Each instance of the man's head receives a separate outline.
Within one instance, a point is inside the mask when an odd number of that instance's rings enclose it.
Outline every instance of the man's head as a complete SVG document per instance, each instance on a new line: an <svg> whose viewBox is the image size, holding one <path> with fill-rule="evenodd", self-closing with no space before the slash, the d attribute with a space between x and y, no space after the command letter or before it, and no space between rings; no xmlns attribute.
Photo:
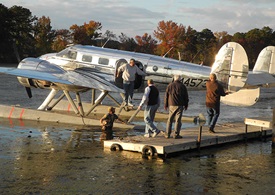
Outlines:
<svg viewBox="0 0 275 195"><path fill-rule="evenodd" d="M148 85L154 84L154 81L151 79L150 78L147 82Z"/></svg>
<svg viewBox="0 0 275 195"><path fill-rule="evenodd" d="M217 78L216 75L217 74L211 73L209 77L210 81L216 81Z"/></svg>
<svg viewBox="0 0 275 195"><path fill-rule="evenodd" d="M181 76L179 75L174 75L174 78L173 76L174 81L180 81L181 80Z"/></svg>
<svg viewBox="0 0 275 195"><path fill-rule="evenodd" d="M115 108L113 107L109 107L108 110L109 113L115 113Z"/></svg>
<svg viewBox="0 0 275 195"><path fill-rule="evenodd" d="M130 59L129 64L132 66L136 65L135 64L135 60L134 59Z"/></svg>

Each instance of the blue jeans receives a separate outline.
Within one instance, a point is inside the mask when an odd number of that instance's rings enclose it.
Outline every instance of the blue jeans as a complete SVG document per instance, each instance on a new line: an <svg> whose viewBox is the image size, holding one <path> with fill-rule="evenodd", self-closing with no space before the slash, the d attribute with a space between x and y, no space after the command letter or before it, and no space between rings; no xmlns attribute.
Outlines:
<svg viewBox="0 0 275 195"><path fill-rule="evenodd" d="M216 123L218 119L220 113L219 110L212 108L207 108L207 122L209 123L207 123L210 129L213 130L214 130Z"/></svg>
<svg viewBox="0 0 275 195"><path fill-rule="evenodd" d="M131 82L123 83L124 93L125 91L125 96L124 100L127 105L129 100L129 102L131 102L133 97L134 87L134 81L129 81Z"/></svg>
<svg viewBox="0 0 275 195"><path fill-rule="evenodd" d="M144 110L144 116L145 126L146 124L145 129L145 134L150 134L156 132L158 132L159 131L156 126L155 126L153 122L154 122L155 115L158 108L159 107L157 103L156 105L147 105Z"/></svg>
<svg viewBox="0 0 275 195"><path fill-rule="evenodd" d="M166 133L170 136L171 134L172 124L175 118L175 124L174 131L175 131L174 133L175 135L179 135L180 134L180 130L182 125L181 121L182 117L183 110L183 106L169 106L169 116L166 127Z"/></svg>

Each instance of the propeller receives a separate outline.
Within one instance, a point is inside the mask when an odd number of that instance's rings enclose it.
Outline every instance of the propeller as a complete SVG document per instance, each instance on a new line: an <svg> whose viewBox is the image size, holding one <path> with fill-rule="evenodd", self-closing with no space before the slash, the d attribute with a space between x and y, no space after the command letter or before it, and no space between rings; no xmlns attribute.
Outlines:
<svg viewBox="0 0 275 195"><path fill-rule="evenodd" d="M17 59L18 63L20 63L21 59L20 61L20 57L16 46L15 42L13 42L13 47L15 55ZM32 94L31 89L30 87L25 87L27 94L29 98L32 98Z"/></svg>
<svg viewBox="0 0 275 195"><path fill-rule="evenodd" d="M32 98L32 94L31 89L30 87L25 87L27 94L29 98Z"/></svg>

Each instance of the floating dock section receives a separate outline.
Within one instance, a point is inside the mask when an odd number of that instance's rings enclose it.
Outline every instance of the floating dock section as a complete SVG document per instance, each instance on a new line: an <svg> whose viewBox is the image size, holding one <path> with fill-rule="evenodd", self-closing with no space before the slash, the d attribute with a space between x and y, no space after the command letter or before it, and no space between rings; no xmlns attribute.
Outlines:
<svg viewBox="0 0 275 195"><path fill-rule="evenodd" d="M192 128L182 129L181 132L182 139L166 138L160 134L154 138L146 138L141 135L124 138L122 140L118 139L104 141L104 147L113 151L127 150L128 151L139 152L143 155L147 156L166 155L177 152L181 152L190 150L195 149L199 149L203 147L213 146L221 144L230 143L238 141L245 140L253 138L259 138L263 139L267 136L271 136L272 132L271 126L273 124L271 119L261 120L259 118L258 122L266 124L264 126L258 125L257 126L253 125L251 121L256 119L245 119L250 122L250 124L238 123L226 124L216 127L215 134L208 132L208 128L204 126L200 126L196 128ZM267 124L271 124L267 128Z"/></svg>

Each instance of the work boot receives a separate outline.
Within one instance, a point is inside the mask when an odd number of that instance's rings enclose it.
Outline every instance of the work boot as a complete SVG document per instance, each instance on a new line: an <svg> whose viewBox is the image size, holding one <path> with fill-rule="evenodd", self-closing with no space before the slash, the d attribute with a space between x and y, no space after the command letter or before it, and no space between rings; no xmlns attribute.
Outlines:
<svg viewBox="0 0 275 195"><path fill-rule="evenodd" d="M209 133L217 133L211 128L209 128Z"/></svg>
<svg viewBox="0 0 275 195"><path fill-rule="evenodd" d="M148 138L152 136L148 133L147 133L143 135L145 136L144 137Z"/></svg>
<svg viewBox="0 0 275 195"><path fill-rule="evenodd" d="M179 135L175 135L174 138L175 139L182 139L183 137Z"/></svg>
<svg viewBox="0 0 275 195"><path fill-rule="evenodd" d="M170 134L166 133L165 133L164 137L167 139L170 138Z"/></svg>
<svg viewBox="0 0 275 195"><path fill-rule="evenodd" d="M160 132L160 130L156 130L152 135L153 138L157 136Z"/></svg>

